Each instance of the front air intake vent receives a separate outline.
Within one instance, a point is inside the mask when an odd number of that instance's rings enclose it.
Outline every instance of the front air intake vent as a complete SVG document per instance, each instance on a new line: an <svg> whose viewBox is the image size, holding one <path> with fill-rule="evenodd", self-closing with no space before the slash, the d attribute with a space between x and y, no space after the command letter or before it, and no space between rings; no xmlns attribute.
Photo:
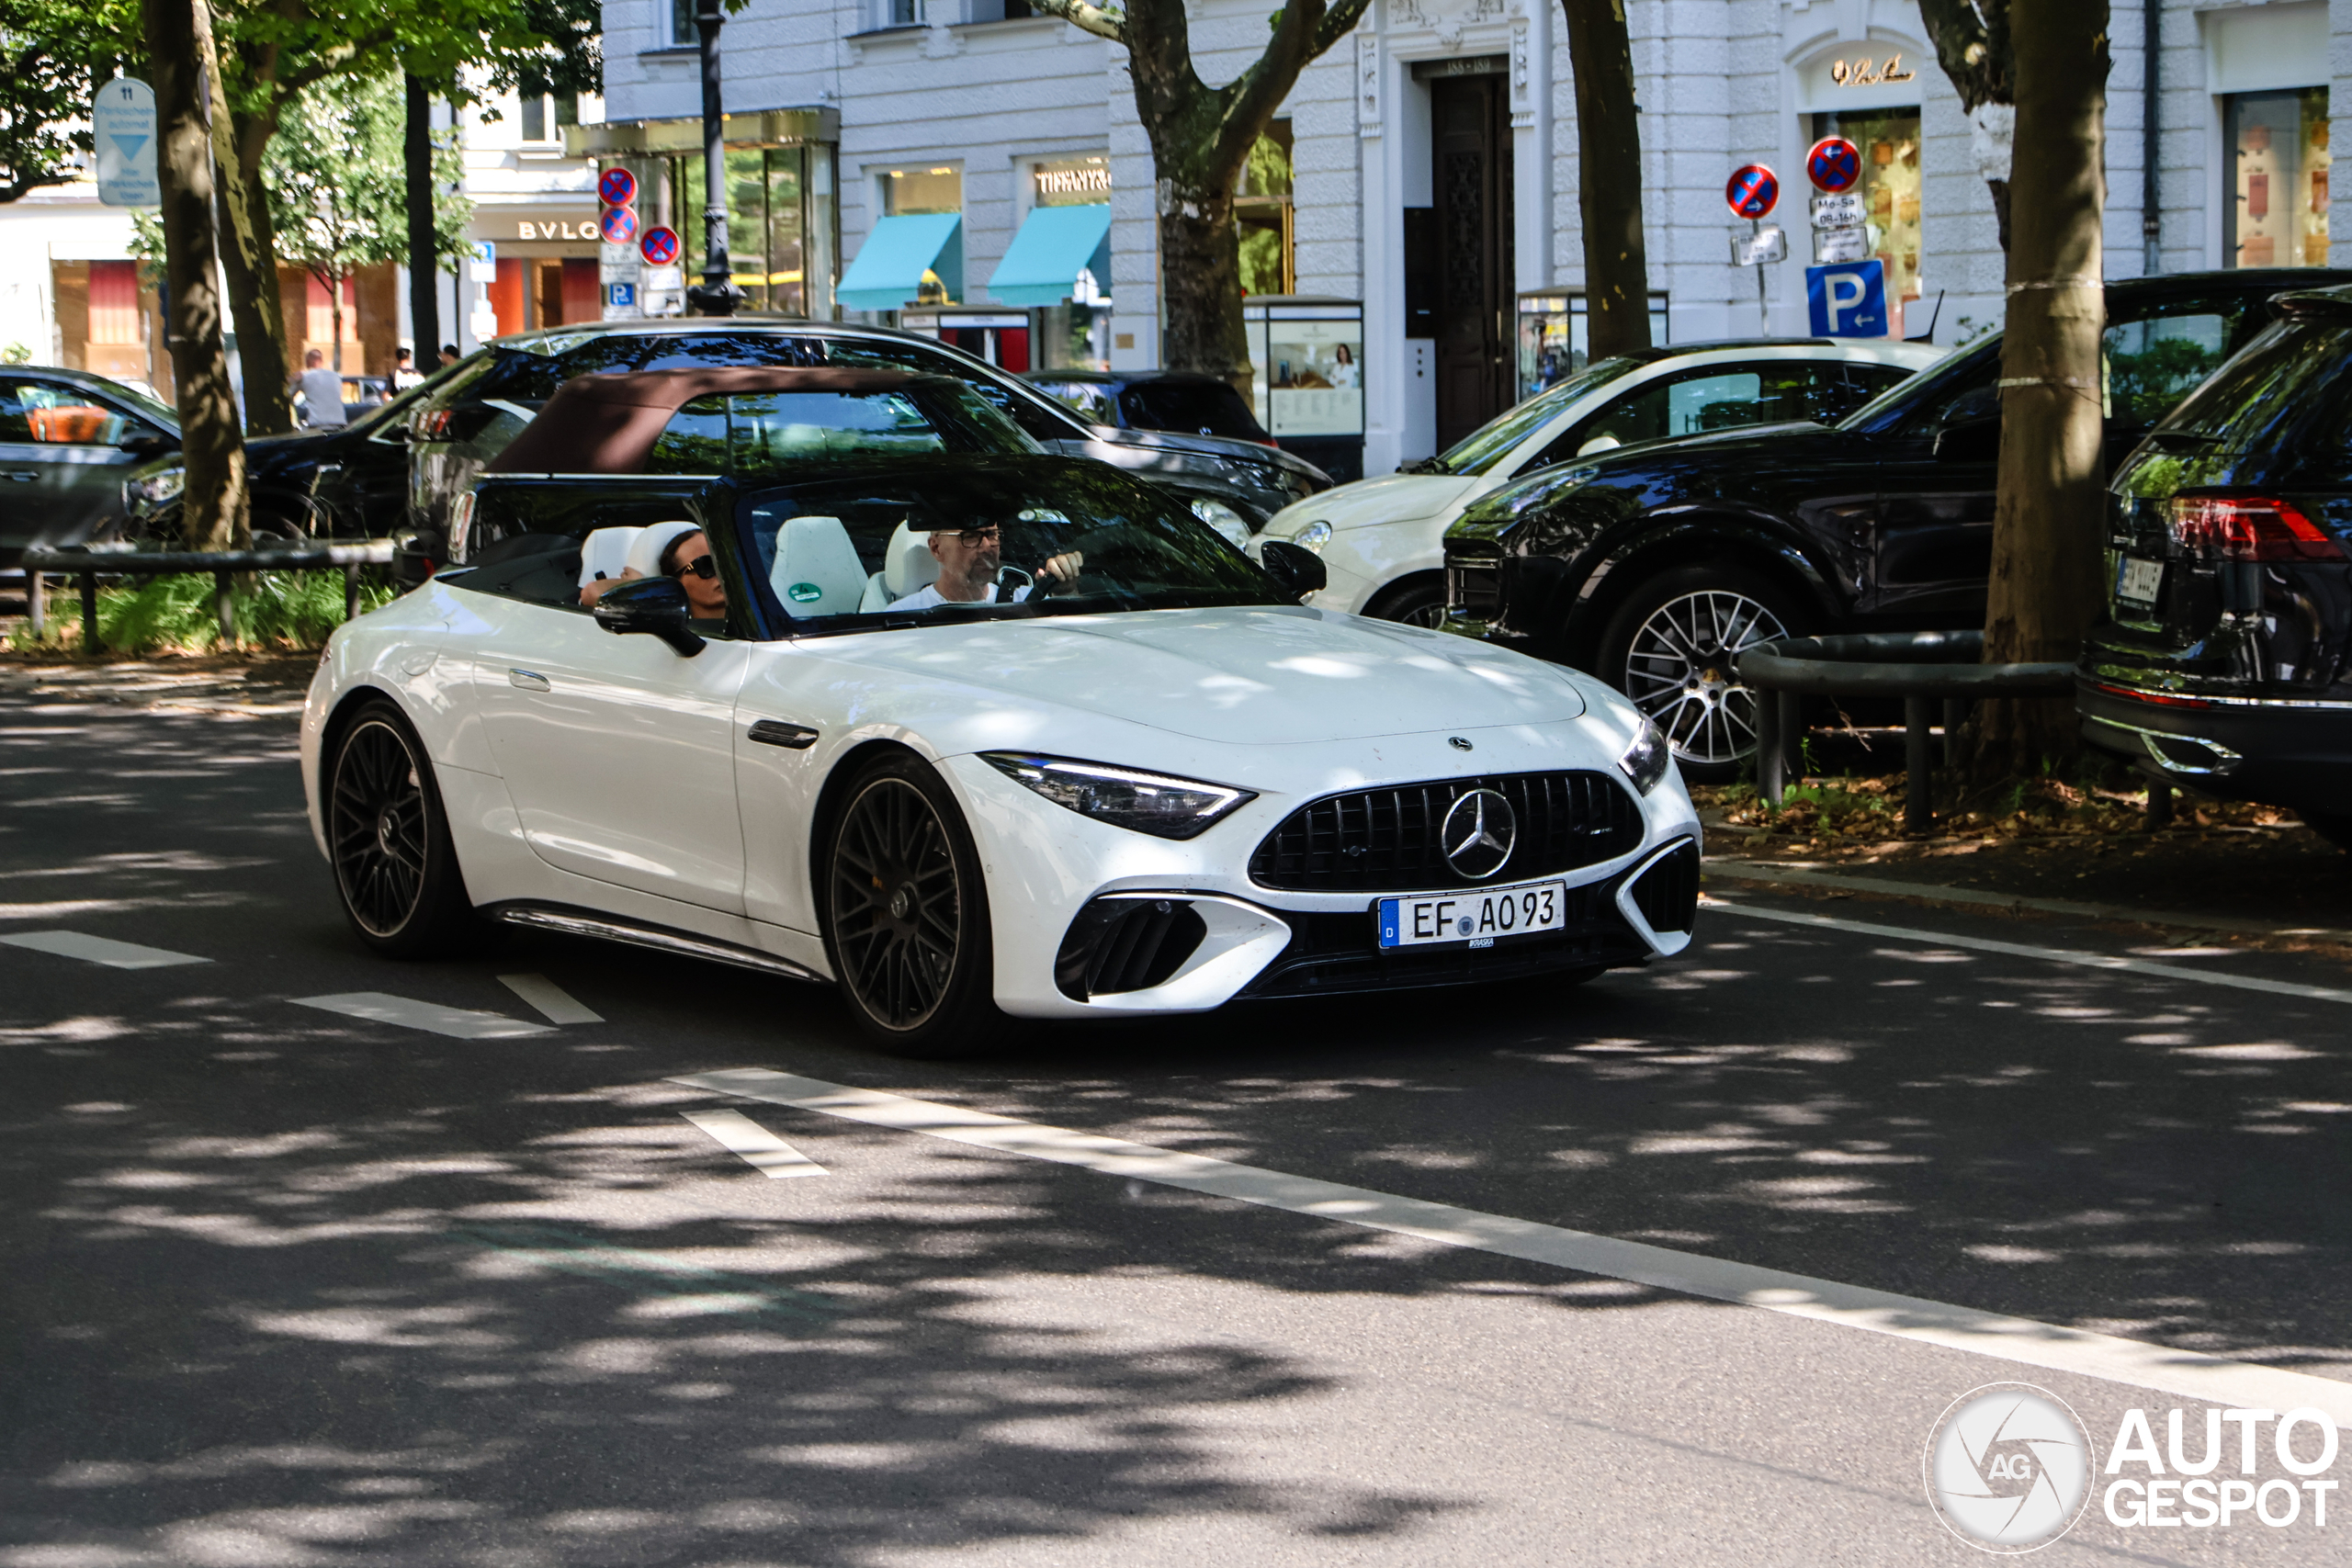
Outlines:
<svg viewBox="0 0 2352 1568"><path fill-rule="evenodd" d="M1686 933L1694 930L1700 880L1701 854L1697 844L1687 842L1651 862L1632 888L1634 903L1654 932Z"/></svg>
<svg viewBox="0 0 2352 1568"><path fill-rule="evenodd" d="M1180 898L1103 897L1088 904L1073 921L1057 953L1054 971L1057 988L1073 999L1148 989L1167 983L1199 947L1207 935L1206 923L1190 903Z"/></svg>

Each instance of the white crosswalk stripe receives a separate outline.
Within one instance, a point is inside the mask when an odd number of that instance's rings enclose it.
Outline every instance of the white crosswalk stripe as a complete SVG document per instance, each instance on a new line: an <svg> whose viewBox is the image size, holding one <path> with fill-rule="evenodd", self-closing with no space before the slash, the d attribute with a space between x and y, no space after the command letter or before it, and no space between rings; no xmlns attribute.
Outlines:
<svg viewBox="0 0 2352 1568"><path fill-rule="evenodd" d="M141 969L209 963L207 958L67 931L51 931L0 935L0 943L122 969Z"/></svg>
<svg viewBox="0 0 2352 1568"><path fill-rule="evenodd" d="M681 1112L684 1118L771 1179L825 1175L825 1169L780 1138L741 1114L731 1111Z"/></svg>
<svg viewBox="0 0 2352 1568"><path fill-rule="evenodd" d="M604 1022L603 1017L578 1001L551 981L537 974L500 975L500 981L555 1025Z"/></svg>
<svg viewBox="0 0 2352 1568"><path fill-rule="evenodd" d="M299 1005L371 1021L386 1023L464 1039L517 1038L554 1032L549 1026L510 1018L501 1014L452 1008L379 992L359 992L289 999Z"/></svg>

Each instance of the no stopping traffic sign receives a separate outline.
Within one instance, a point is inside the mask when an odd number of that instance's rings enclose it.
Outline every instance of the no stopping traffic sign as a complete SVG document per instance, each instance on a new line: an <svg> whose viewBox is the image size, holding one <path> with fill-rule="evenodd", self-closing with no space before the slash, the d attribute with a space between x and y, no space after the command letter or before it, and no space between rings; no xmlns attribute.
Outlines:
<svg viewBox="0 0 2352 1568"><path fill-rule="evenodd" d="M1735 171L1725 186L1725 200L1738 217L1758 220L1769 215L1776 205L1779 192L1777 177L1769 167L1759 164L1749 164Z"/></svg>

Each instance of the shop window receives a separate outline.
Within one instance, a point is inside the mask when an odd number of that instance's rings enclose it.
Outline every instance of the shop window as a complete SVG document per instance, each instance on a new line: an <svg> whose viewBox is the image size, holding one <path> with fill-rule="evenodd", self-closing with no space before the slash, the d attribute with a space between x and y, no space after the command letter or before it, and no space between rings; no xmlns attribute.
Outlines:
<svg viewBox="0 0 2352 1568"><path fill-rule="evenodd" d="M744 310L808 315L809 225L822 224L820 306L830 305L831 209L829 178L820 211L815 215L807 190L809 163L830 155L800 147L738 150L726 153L729 258L733 281L746 292ZM673 159L670 178L682 213L677 228L686 245L685 272L699 272L705 188L704 161L698 154Z"/></svg>
<svg viewBox="0 0 2352 1568"><path fill-rule="evenodd" d="M1907 301L1922 296L1922 172L1920 155L1921 113L1916 108L1822 113L1815 116L1815 137L1842 136L1854 142L1860 152L1862 177L1860 188L1871 255L1883 262L1890 300Z"/></svg>
<svg viewBox="0 0 2352 1568"><path fill-rule="evenodd" d="M670 35L667 41L671 47L699 47L699 35L695 21L696 0L671 0L669 10Z"/></svg>
<svg viewBox="0 0 2352 1568"><path fill-rule="evenodd" d="M962 176L960 169L945 166L886 170L880 179L882 212L888 217L962 212ZM925 270L915 299L918 305L938 305L956 303L936 271Z"/></svg>
<svg viewBox="0 0 2352 1568"><path fill-rule="evenodd" d="M1252 148L1245 164L1235 205L1239 239L1241 288L1244 295L1288 295L1295 292L1295 238L1293 197L1293 128L1290 119L1273 119Z"/></svg>
<svg viewBox="0 0 2352 1568"><path fill-rule="evenodd" d="M2234 199L2224 209L2224 254L2235 267L2317 266L2327 265L2330 145L2327 88L2313 88L2236 95L2225 99L2225 139L2234 156Z"/></svg>

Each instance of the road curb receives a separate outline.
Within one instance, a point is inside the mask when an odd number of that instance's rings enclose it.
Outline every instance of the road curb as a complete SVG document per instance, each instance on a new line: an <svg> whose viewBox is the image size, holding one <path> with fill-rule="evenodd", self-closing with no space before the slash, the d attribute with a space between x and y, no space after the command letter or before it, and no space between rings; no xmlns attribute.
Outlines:
<svg viewBox="0 0 2352 1568"><path fill-rule="evenodd" d="M2166 911L2073 900L2029 897L1806 868L1772 865L1730 858L1709 857L1704 863L1704 874L1753 883L1821 888L1902 898L1954 908L2035 912L2201 931L2331 942L2352 945L2352 931L2178 911Z"/></svg>

